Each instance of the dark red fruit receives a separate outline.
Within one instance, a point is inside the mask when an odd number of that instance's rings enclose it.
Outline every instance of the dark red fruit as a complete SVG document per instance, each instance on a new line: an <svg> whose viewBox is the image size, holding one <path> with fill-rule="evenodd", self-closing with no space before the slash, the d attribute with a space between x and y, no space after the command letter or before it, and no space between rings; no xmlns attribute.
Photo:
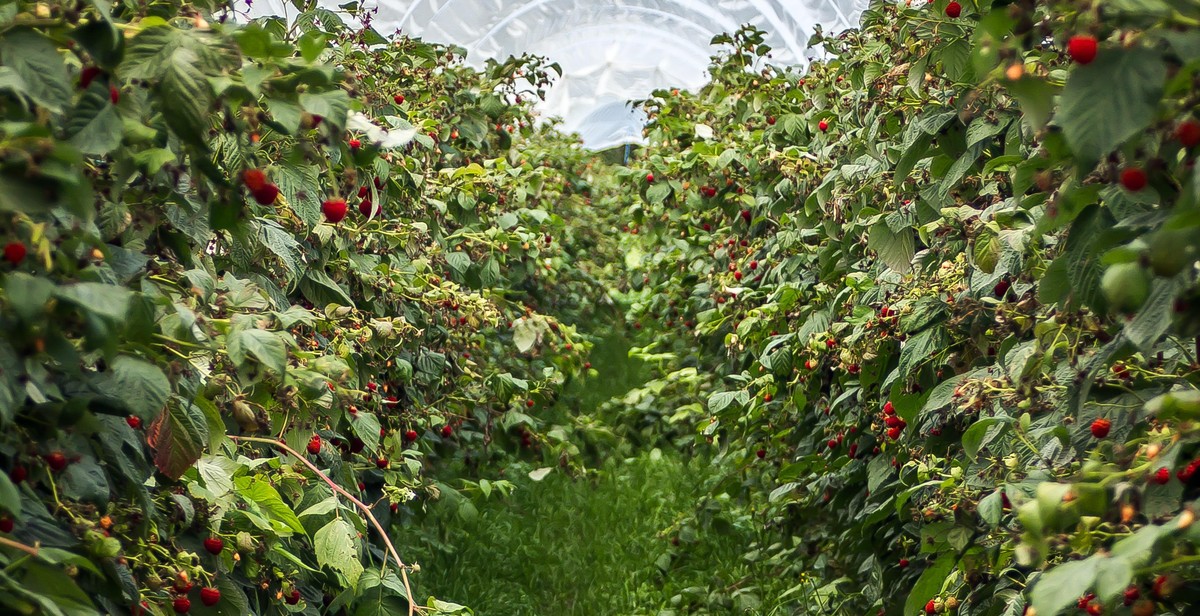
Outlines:
<svg viewBox="0 0 1200 616"><path fill-rule="evenodd" d="M647 183L652 183L655 181L655 177L653 173L648 173L645 178Z"/></svg>
<svg viewBox="0 0 1200 616"><path fill-rule="evenodd" d="M205 587L200 590L200 599L203 604L210 607L216 605L221 600L221 594L219 589L210 587Z"/></svg>
<svg viewBox="0 0 1200 616"><path fill-rule="evenodd" d="M347 214L348 208L346 200L339 198L325 200L322 204L322 212L327 222L331 224L335 224L343 220Z"/></svg>
<svg viewBox="0 0 1200 616"><path fill-rule="evenodd" d="M393 96L393 100L396 105L399 105L404 103L405 99L404 95L398 94Z"/></svg>
<svg viewBox="0 0 1200 616"><path fill-rule="evenodd" d="M142 424L142 421L139 417L131 415L126 418L126 421L129 426L135 430L140 428Z"/></svg>
<svg viewBox="0 0 1200 616"><path fill-rule="evenodd" d="M387 469L389 465L389 460L384 457L378 457L375 462L378 469Z"/></svg>
<svg viewBox="0 0 1200 616"><path fill-rule="evenodd" d="M1145 188L1148 182L1146 174L1142 169L1135 167L1127 167L1120 172L1120 184L1127 190L1131 192L1137 192Z"/></svg>
<svg viewBox="0 0 1200 616"><path fill-rule="evenodd" d="M223 551L224 543L222 539L218 537L208 537L203 542L204 549L212 555L218 555Z"/></svg>
<svg viewBox="0 0 1200 616"><path fill-rule="evenodd" d="M1176 128L1174 134L1177 141L1186 148L1190 148L1194 147L1200 143L1200 121L1193 119L1187 119L1179 124Z"/></svg>
<svg viewBox="0 0 1200 616"><path fill-rule="evenodd" d="M21 465L16 465L10 470L9 475L10 480L15 484L19 484L25 481L28 475L27 469Z"/></svg>
<svg viewBox="0 0 1200 616"><path fill-rule="evenodd" d="M818 122L818 127L821 132L825 132L829 129L829 124L827 120L822 120Z"/></svg>
<svg viewBox="0 0 1200 616"><path fill-rule="evenodd" d="M931 615L936 613L936 605L934 599L927 602L924 608L925 614Z"/></svg>
<svg viewBox="0 0 1200 616"><path fill-rule="evenodd" d="M19 265L25 258L28 252L26 246L20 242L9 242L4 249L4 259L10 263L14 267Z"/></svg>
<svg viewBox="0 0 1200 616"><path fill-rule="evenodd" d="M65 455L61 451L56 451L46 455L44 459L52 471L59 472L65 469L68 465L68 461Z"/></svg>
<svg viewBox="0 0 1200 616"><path fill-rule="evenodd" d="M280 192L278 186L274 184L267 184L258 189L252 191L252 195L255 201L261 205L269 205L274 204Z"/></svg>
<svg viewBox="0 0 1200 616"><path fill-rule="evenodd" d="M884 415L894 415L896 412L893 404L890 400L884 403L883 410Z"/></svg>
<svg viewBox="0 0 1200 616"><path fill-rule="evenodd" d="M998 298L1002 298L1006 295L1010 288L1011 284L1008 280L1002 279L996 283L993 289L994 296Z"/></svg>
<svg viewBox="0 0 1200 616"><path fill-rule="evenodd" d="M348 142L350 149L355 150L359 149L361 146L361 141L358 139L350 139Z"/></svg>
<svg viewBox="0 0 1200 616"><path fill-rule="evenodd" d="M752 219L752 212L748 209L743 209L740 213L741 218L747 223L750 223Z"/></svg>
<svg viewBox="0 0 1200 616"><path fill-rule="evenodd" d="M946 5L945 12L946 16L953 19L958 18L961 14L961 10L962 8L960 3L956 1L952 1Z"/></svg>
<svg viewBox="0 0 1200 616"><path fill-rule="evenodd" d="M285 601L290 605L295 605L300 601L301 595L298 589L293 589L289 594L285 596Z"/></svg>
<svg viewBox="0 0 1200 616"><path fill-rule="evenodd" d="M408 429L404 434L404 439L409 442L415 441L418 437L418 432L412 429Z"/></svg>
<svg viewBox="0 0 1200 616"><path fill-rule="evenodd" d="M766 450L764 449L760 449L756 451L756 457L760 459L764 459L766 455Z"/></svg>
<svg viewBox="0 0 1200 616"><path fill-rule="evenodd" d="M901 430L898 426L896 427L892 427L887 430L887 435L890 439L895 440L899 439L900 434Z"/></svg>
<svg viewBox="0 0 1200 616"><path fill-rule="evenodd" d="M0 518L0 533L11 533L14 528L14 520L6 516Z"/></svg>
<svg viewBox="0 0 1200 616"><path fill-rule="evenodd" d="M1088 35L1077 35L1070 38L1067 45L1067 52L1076 63L1084 65L1091 63L1095 58L1098 52L1098 41L1094 36Z"/></svg>
<svg viewBox="0 0 1200 616"><path fill-rule="evenodd" d="M532 408L535 404L535 402L531 399L526 400L526 405L528 408Z"/></svg>
<svg viewBox="0 0 1200 616"><path fill-rule="evenodd" d="M312 455L316 455L320 453L322 446L322 440L319 435L313 435L307 444L306 448L308 453Z"/></svg>
<svg viewBox="0 0 1200 616"><path fill-rule="evenodd" d="M1100 418L1093 421L1090 427L1091 434L1098 439L1102 439L1108 436L1111 428L1111 420Z"/></svg>
<svg viewBox="0 0 1200 616"><path fill-rule="evenodd" d="M110 100L113 105L118 105L120 98L120 90L114 85L109 87L109 92Z"/></svg>
<svg viewBox="0 0 1200 616"><path fill-rule="evenodd" d="M1135 586L1129 586L1123 593L1123 601L1124 605L1129 606L1133 604L1140 596L1140 590Z"/></svg>
<svg viewBox="0 0 1200 616"><path fill-rule="evenodd" d="M906 568L909 566L910 562L907 558L903 558L899 559L898 564L900 568Z"/></svg>
<svg viewBox="0 0 1200 616"><path fill-rule="evenodd" d="M172 606L175 613L181 614L185 614L189 612L191 608L191 602L187 597L181 596L174 599Z"/></svg>
<svg viewBox="0 0 1200 616"><path fill-rule="evenodd" d="M87 89L95 78L103 74L103 70L98 67L94 66L87 66L81 70L79 84L80 89Z"/></svg>
<svg viewBox="0 0 1200 616"><path fill-rule="evenodd" d="M1165 467L1158 469L1151 477L1151 481L1159 485L1166 485L1170 480L1170 471Z"/></svg>
<svg viewBox="0 0 1200 616"><path fill-rule="evenodd" d="M363 216L370 217L377 214L379 212L380 208L375 205L369 198L365 198L358 204L358 209Z"/></svg>
<svg viewBox="0 0 1200 616"><path fill-rule="evenodd" d="M444 425L441 430L441 436L444 438L449 438L453 433L453 428L449 425Z"/></svg>
<svg viewBox="0 0 1200 616"><path fill-rule="evenodd" d="M248 169L242 173L242 182L251 192L260 190L266 186L268 182L265 172L259 169Z"/></svg>
<svg viewBox="0 0 1200 616"><path fill-rule="evenodd" d="M768 125L775 125L777 119L773 116L769 116L766 121Z"/></svg>

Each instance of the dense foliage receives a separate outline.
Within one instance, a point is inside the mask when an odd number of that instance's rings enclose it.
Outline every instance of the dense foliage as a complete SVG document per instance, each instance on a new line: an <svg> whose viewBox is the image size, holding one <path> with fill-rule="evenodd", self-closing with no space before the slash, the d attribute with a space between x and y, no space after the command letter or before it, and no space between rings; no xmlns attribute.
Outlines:
<svg viewBox="0 0 1200 616"><path fill-rule="evenodd" d="M0 422L0 609L6 613L414 613L404 556L388 539L389 528L418 516L425 502L454 487L432 481L429 468L469 467L514 454L574 465L571 427L538 415L565 381L586 374L584 354L591 342L574 327L606 308L597 275L615 252L596 211L588 207L587 156L569 140L531 127L530 104L556 68L534 57L469 70L451 48L404 39L386 40L369 28L370 14L341 16L310 6L293 22L240 20L219 5L132 1L53 4L14 2L1 7L0 235L5 246L0 304ZM431 613L454 613L463 608L430 600Z"/></svg>
<svg viewBox="0 0 1200 616"><path fill-rule="evenodd" d="M874 3L858 30L813 39L827 55L804 72L772 66L762 33L750 27L717 39L710 84L697 92L660 91L648 102L647 146L628 167L611 167L535 120L530 107L557 68L534 56L468 69L454 48L377 34L353 4L341 15L303 3L295 21L237 19L232 8L173 0L68 3L11 2L0 6L0 269L0 605L6 613L416 613L468 613L469 607L414 596L403 536L446 554L466 554L471 524L519 522L479 510L559 468L608 470L597 499L558 491L573 508L620 527L632 512L672 513L655 546L625 546L588 560L590 570L615 579L627 554L630 588L610 605L646 613L982 614L1189 614L1200 602L1194 501L1200 484L1200 310L1199 257L1200 5L1183 1ZM616 393L585 355L624 308L651 379ZM713 460L701 484L599 462L651 444ZM751 532L756 538L734 564L726 556ZM675 517L681 497L696 498L689 519ZM673 493L637 500L645 482ZM707 574L692 556L714 554ZM648 536L644 517L628 532Z"/></svg>
<svg viewBox="0 0 1200 616"><path fill-rule="evenodd" d="M772 566L763 586L788 581L792 613L970 614L1080 613L1191 613L1199 597L1193 501L1200 481L1198 292L1195 266L1200 206L1200 123L1194 115L1200 93L1200 4L1163 0L1098 2L938 2L929 5L874 3L857 31L814 39L829 55L803 74L771 67L762 33L750 28L720 40L710 85L695 93L663 90L647 103L653 118L641 161L622 175L641 195L627 210L626 251L635 288L630 319L645 335L641 356L662 363L659 377L623 400L629 433L717 450L730 470L720 491L741 499L763 526L762 540L747 556Z"/></svg>

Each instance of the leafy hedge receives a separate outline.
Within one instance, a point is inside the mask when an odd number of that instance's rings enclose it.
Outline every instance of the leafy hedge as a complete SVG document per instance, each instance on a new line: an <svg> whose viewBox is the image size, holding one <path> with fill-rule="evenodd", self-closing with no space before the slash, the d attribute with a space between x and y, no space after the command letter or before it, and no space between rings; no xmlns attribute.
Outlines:
<svg viewBox="0 0 1200 616"><path fill-rule="evenodd" d="M659 91L650 101L649 143L635 167L619 173L641 196L626 209L625 249L633 266L630 320L645 333L641 356L660 362L660 378L627 396L618 409L639 434L709 447L727 464L727 479L715 492L741 498L763 527L762 541L746 554L774 571L758 584L760 593L784 579L793 613L919 614L1191 613L1200 597L1194 504L1199 477L1200 288L1196 268L1200 221L1200 174L1194 162L1200 142L1200 6L1167 0L1102 2L938 2L871 5L859 30L813 39L828 55L804 72L773 67L761 33L751 27L717 40L711 83L697 92Z"/></svg>
<svg viewBox="0 0 1200 616"><path fill-rule="evenodd" d="M93 1L77 3L8 3L0 11L0 237L5 245L0 306L0 604L6 613L90 614L95 613L414 613L403 552L387 540L388 526L413 520L426 500L453 488L434 482L427 470L523 455L574 465L571 427L538 416L564 381L584 375L589 338L575 327L605 309L598 276L617 248L589 201L588 158L569 140L533 126L530 104L556 67L530 56L472 71L451 48L405 39L386 40L369 27L370 13L341 15L307 5L293 22L240 20L216 3ZM430 599L426 613L459 613L466 608Z"/></svg>

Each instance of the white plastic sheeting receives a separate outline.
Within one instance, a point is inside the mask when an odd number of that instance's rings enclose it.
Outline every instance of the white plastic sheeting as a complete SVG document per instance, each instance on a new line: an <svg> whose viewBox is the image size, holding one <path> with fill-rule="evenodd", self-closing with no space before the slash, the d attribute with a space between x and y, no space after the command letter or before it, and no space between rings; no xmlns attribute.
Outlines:
<svg viewBox="0 0 1200 616"><path fill-rule="evenodd" d="M467 49L469 62L480 64L487 58L501 59L528 52L547 57L560 64L565 74L548 90L546 101L539 106L543 117L562 117L564 130L579 132L588 148L599 150L627 143L640 143L644 115L627 107L628 100L645 98L652 90L665 87L697 88L706 81L705 70L714 51L708 43L715 34L734 31L747 22L769 32L767 43L773 48L773 64L806 64L811 54L805 45L816 24L829 33L853 27L869 0L526 0L363 0L363 8L378 8L372 26L386 37L395 31L432 41L457 44ZM294 15L296 10L287 0L254 0L252 14ZM346 0L320 0L322 5L334 10Z"/></svg>

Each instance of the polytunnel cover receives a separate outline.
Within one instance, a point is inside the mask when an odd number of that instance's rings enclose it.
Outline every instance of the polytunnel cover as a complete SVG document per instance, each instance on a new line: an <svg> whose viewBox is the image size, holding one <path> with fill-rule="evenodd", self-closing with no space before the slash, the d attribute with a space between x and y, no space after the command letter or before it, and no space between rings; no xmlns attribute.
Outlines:
<svg viewBox="0 0 1200 616"><path fill-rule="evenodd" d="M869 0L622 0L606 2L579 0L365 0L363 9L378 9L371 25L384 36L398 31L406 35L465 47L469 63L480 65L488 58L500 60L530 52L560 64L564 74L550 87L538 110L545 117L561 117L563 130L580 133L586 147L597 150L641 141L645 115L628 107L628 101L645 98L655 89L667 87L696 88L705 83L713 35L734 31L747 22L767 32L774 64L806 64L811 55L806 43L818 24L827 34L853 27ZM297 11L287 0L254 0L252 14L289 16ZM345 0L320 0L320 4L334 10Z"/></svg>

